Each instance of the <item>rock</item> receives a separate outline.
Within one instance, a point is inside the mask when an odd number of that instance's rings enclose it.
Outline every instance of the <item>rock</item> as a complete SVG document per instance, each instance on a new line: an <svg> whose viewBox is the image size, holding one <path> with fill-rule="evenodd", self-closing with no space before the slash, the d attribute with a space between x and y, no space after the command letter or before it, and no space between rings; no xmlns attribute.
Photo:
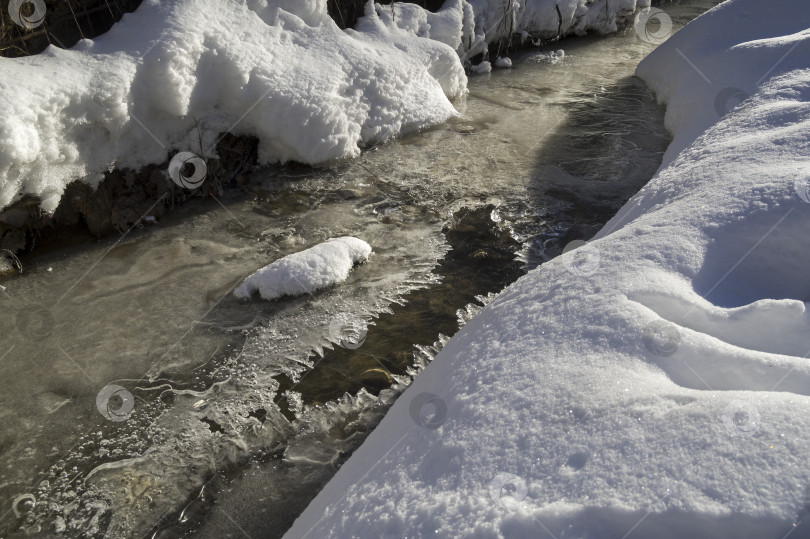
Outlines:
<svg viewBox="0 0 810 539"><path fill-rule="evenodd" d="M4 255L4 253L0 252L0 278L8 276L15 273L16 269L9 259Z"/></svg>
<svg viewBox="0 0 810 539"><path fill-rule="evenodd" d="M456 258L470 258L477 261L489 261L509 259L513 258L520 245L511 235L508 229L493 220L493 213L497 208L493 205L487 205L474 209L462 208L455 213L452 225L444 231L449 242L453 247L453 252L449 255Z"/></svg>
<svg viewBox="0 0 810 539"><path fill-rule="evenodd" d="M372 368L363 372L358 376L358 380L365 386L369 386L378 389L384 389L392 385L393 381L389 373L382 369L378 368Z"/></svg>
<svg viewBox="0 0 810 539"><path fill-rule="evenodd" d="M344 200L353 200L358 198L362 195L359 191L351 189L341 189L337 191L338 196Z"/></svg>
<svg viewBox="0 0 810 539"><path fill-rule="evenodd" d="M17 252L25 248L26 244L26 236L23 229L0 221L0 249L6 249L13 252Z"/></svg>

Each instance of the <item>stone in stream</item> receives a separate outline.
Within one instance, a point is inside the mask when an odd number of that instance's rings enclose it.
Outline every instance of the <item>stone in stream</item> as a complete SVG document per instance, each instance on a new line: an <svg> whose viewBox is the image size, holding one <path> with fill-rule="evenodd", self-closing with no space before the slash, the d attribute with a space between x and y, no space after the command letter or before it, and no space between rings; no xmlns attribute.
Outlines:
<svg viewBox="0 0 810 539"><path fill-rule="evenodd" d="M371 368L359 374L357 378L364 386L382 390L390 387L394 383L388 372L380 368Z"/></svg>
<svg viewBox="0 0 810 539"><path fill-rule="evenodd" d="M12 274L16 271L10 260L4 256L2 252L0 252L0 278L8 276Z"/></svg>
<svg viewBox="0 0 810 539"><path fill-rule="evenodd" d="M492 218L497 206L490 204L474 209L462 208L455 213L453 225L445 229L446 238L454 248L448 256L457 259L462 258L483 263L513 259L520 245L511 235L507 227L502 226Z"/></svg>

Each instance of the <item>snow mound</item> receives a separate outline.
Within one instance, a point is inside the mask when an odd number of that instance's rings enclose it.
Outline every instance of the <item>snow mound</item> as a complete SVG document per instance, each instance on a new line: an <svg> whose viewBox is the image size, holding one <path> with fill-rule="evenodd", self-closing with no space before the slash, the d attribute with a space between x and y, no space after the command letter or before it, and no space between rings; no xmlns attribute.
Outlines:
<svg viewBox="0 0 810 539"><path fill-rule="evenodd" d="M554 537L810 537L810 360L810 278L810 144L810 13L804 0L764 3L759 0L729 0L684 28L642 62L637 71L668 105L668 122L675 140L659 172L592 241L539 267L502 292L454 337L390 410L383 421L297 520L287 537L534 537L545 534Z"/></svg>
<svg viewBox="0 0 810 539"><path fill-rule="evenodd" d="M458 114L447 99L466 92L466 76L454 48L439 41L423 39L404 31L392 32L378 20L371 5L361 31L341 31L327 15L325 0L193 0L181 2L146 1L133 13L126 15L111 31L93 40L84 40L68 51L51 46L40 55L17 59L0 58L0 209L27 194L41 197L44 210L54 211L66 184L78 178L94 186L111 167L135 169L164 162L172 150L193 151L206 159L213 158L220 133L258 136L260 163L295 161L313 164L358 155L361 147L383 141L403 131L422 128Z"/></svg>
<svg viewBox="0 0 810 539"><path fill-rule="evenodd" d="M668 40L666 47L661 47L638 65L637 74L651 85L661 102L667 102L666 126L676 137L666 154L664 164L668 163L705 130L760 90L762 83L777 74L808 67L807 54L810 31L807 20L807 5L798 5L792 1L771 3L773 20L781 19L779 35L775 36L772 27L751 23L750 14L736 5L721 4L702 15L700 25L713 25L722 30L696 41L692 40L695 31L677 32ZM677 66L679 77L672 77L668 71ZM757 72L752 66L760 67L762 72Z"/></svg>
<svg viewBox="0 0 810 539"><path fill-rule="evenodd" d="M494 64L496 68L503 69L507 69L512 67L512 60L507 57L497 57Z"/></svg>
<svg viewBox="0 0 810 539"><path fill-rule="evenodd" d="M492 64L488 61L482 61L481 63L472 66L471 69L472 73L481 74L490 73L492 70Z"/></svg>
<svg viewBox="0 0 810 539"><path fill-rule="evenodd" d="M330 239L313 247L284 257L255 272L234 290L234 295L238 298L248 298L258 292L263 299L269 300L288 295L298 295L312 292L345 281L354 265L367 261L372 251L371 247L365 241L352 237L339 237Z"/></svg>

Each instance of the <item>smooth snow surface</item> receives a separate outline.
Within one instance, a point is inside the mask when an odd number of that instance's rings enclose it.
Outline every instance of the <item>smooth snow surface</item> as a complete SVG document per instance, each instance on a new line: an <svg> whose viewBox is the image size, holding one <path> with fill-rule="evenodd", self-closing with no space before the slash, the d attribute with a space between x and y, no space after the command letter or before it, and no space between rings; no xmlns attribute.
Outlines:
<svg viewBox="0 0 810 539"><path fill-rule="evenodd" d="M675 140L658 174L592 241L545 264L509 287L456 335L391 409L385 419L297 520L287 537L659 537L757 537L810 536L802 521L810 510L810 313L810 194L810 13L805 0L730 0L695 20L646 58L637 71L668 105L667 119Z"/></svg>
<svg viewBox="0 0 810 539"><path fill-rule="evenodd" d="M372 251L371 247L365 241L352 237L339 237L330 239L306 250L288 255L259 270L250 276L234 290L234 297L247 298L258 292L263 299L273 299L288 295L298 295L312 292L345 281L354 265L367 261Z"/></svg>
<svg viewBox="0 0 810 539"><path fill-rule="evenodd" d="M40 197L42 210L54 212L66 185L77 179L96 187L108 169L135 169L165 162L173 151L191 151L206 159L216 158L216 146L222 132L259 137L259 163L297 161L312 164L358 155L361 148L443 121L457 114L449 99L466 93L465 66L473 56L486 51L489 42L518 33L548 37L594 30L608 32L649 0L584 1L580 0L450 0L434 15L412 4L378 5L369 2L355 30L341 31L327 14L325 0L193 0L178 2L145 1L134 13L128 14L105 35L80 42L71 51L50 47L40 55L17 59L0 58L0 210L27 194ZM489 62L479 64L477 72L489 71Z"/></svg>

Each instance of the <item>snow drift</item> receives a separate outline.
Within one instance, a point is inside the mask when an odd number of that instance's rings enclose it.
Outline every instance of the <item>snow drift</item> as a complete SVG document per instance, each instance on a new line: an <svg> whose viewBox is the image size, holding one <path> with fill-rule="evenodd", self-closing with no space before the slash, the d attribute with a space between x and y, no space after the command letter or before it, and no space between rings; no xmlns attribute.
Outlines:
<svg viewBox="0 0 810 539"><path fill-rule="evenodd" d="M288 255L259 270L250 276L234 290L234 297L247 298L258 292L263 299L273 299L288 295L298 295L312 292L345 281L354 265L367 261L372 251L368 243L355 237L342 237L331 239L303 251Z"/></svg>
<svg viewBox="0 0 810 539"><path fill-rule="evenodd" d="M692 22L643 61L637 71L668 105L667 120L675 139L659 173L591 242L541 266L508 288L458 333L397 402L379 426L298 519L287 537L576 537L757 537L810 536L806 522L810 485L810 317L808 313L810 250L810 13L804 0L764 3L759 0L730 0Z"/></svg>

